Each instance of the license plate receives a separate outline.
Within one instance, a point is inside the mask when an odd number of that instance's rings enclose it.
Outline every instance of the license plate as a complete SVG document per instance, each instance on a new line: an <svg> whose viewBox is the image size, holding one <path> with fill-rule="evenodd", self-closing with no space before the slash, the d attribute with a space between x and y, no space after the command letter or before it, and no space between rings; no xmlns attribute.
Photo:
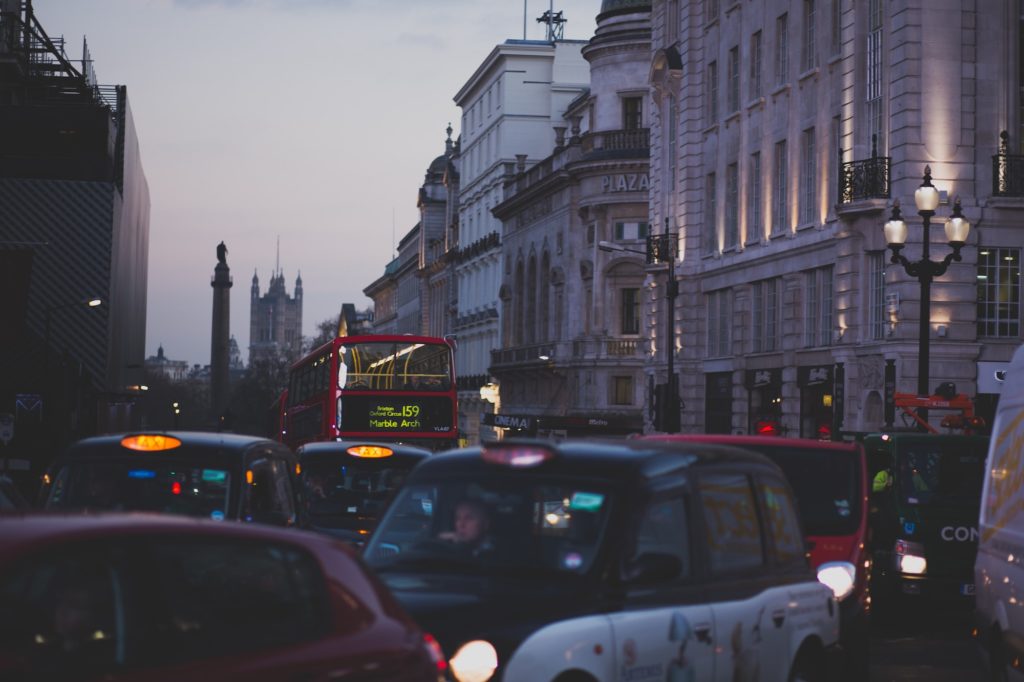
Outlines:
<svg viewBox="0 0 1024 682"><path fill-rule="evenodd" d="M975 595L975 583L963 583L961 587L960 591L962 595L971 596Z"/></svg>

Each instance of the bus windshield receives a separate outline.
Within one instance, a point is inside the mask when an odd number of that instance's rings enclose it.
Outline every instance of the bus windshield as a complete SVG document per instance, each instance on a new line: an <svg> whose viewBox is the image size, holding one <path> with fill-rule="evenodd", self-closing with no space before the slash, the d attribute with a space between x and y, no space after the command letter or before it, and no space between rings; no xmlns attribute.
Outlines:
<svg viewBox="0 0 1024 682"><path fill-rule="evenodd" d="M447 344L384 342L364 342L339 345L338 384L340 389L382 391L447 391L451 388L450 349Z"/></svg>

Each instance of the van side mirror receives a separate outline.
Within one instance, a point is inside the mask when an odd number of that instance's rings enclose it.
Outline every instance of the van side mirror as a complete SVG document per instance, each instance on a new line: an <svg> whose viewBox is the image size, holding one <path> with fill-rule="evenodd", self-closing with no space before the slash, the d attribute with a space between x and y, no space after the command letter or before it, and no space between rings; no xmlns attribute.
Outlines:
<svg viewBox="0 0 1024 682"><path fill-rule="evenodd" d="M682 562L677 556L665 553L648 552L642 554L628 562L625 569L625 579L627 583L635 585L648 585L678 577L682 570Z"/></svg>

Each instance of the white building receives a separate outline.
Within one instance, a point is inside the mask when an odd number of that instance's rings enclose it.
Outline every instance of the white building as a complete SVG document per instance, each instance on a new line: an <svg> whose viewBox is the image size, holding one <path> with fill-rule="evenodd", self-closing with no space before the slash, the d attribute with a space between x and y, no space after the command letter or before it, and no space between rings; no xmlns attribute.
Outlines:
<svg viewBox="0 0 1024 682"><path fill-rule="evenodd" d="M922 223L913 200L927 163L943 199L931 224L931 261L939 261L952 252L940 228L960 196L964 214L973 225L960 259L931 283L929 318L924 318L930 345L929 388L953 381L957 391L991 403L991 371L1003 365L1021 342L1020 273L1024 184L1021 142L1020 6L1012 1L930 3L919 0L765 0L761 2L653 0L651 84L651 224L660 225L665 217L679 237L676 348L683 400L682 431L747 432L775 423L792 436L817 437L836 429L869 431L892 421L890 394L917 392L921 282L890 261L882 228L898 198L910 233L902 255L914 262L922 257ZM1000 149L1000 132L1013 130L1008 147Z"/></svg>
<svg viewBox="0 0 1024 682"><path fill-rule="evenodd" d="M456 360L461 389L459 397L460 425L470 442L479 439L479 415L493 406L481 399L478 389L488 382L492 350L500 347L499 290L503 274L500 243L501 223L490 211L503 200L502 187L508 167L519 161L528 166L549 155L555 140L554 126L564 125L561 118L570 102L587 88L590 69L580 53L585 41L559 40L553 41L509 40L495 47L453 98L463 112L459 142L459 202L458 233L459 253L455 266L457 307L453 329L458 341Z"/></svg>

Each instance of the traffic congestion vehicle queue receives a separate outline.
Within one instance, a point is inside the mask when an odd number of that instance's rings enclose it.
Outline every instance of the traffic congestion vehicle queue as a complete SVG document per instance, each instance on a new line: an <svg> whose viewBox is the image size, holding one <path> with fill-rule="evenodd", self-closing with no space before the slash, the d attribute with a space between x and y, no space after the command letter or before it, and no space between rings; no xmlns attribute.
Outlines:
<svg viewBox="0 0 1024 682"><path fill-rule="evenodd" d="M840 623L844 670L850 679L865 680L868 675L869 649L869 606L868 497L869 493L866 456L861 443L762 436L714 434L660 434L646 437L671 442L698 442L717 443L747 448L766 456L781 468L793 489L803 526L812 568L816 571L819 580L831 587L840 605Z"/></svg>
<svg viewBox="0 0 1024 682"><path fill-rule="evenodd" d="M296 455L283 444L265 438L232 434L181 431L161 433L127 433L86 438L73 444L56 458L45 475L40 492L40 506L47 509L100 511L117 510L155 511L224 520L238 520L284 526L301 526L305 524L304 511L299 499L299 467Z"/></svg>
<svg viewBox="0 0 1024 682"><path fill-rule="evenodd" d="M347 546L322 535L296 530L145 513L31 514L0 517L0 680L103 680L107 682L205 680L301 680L356 679L387 681L438 682L445 662L434 639L421 631Z"/></svg>
<svg viewBox="0 0 1024 682"><path fill-rule="evenodd" d="M767 458L746 450L719 445L628 440L568 440L558 443L510 439L435 455L415 468L365 547L364 558L421 626L435 635L448 656L451 679L517 681L663 679L724 680L823 680L837 650L839 610L832 590L817 580L808 565L792 492L781 470Z"/></svg>
<svg viewBox="0 0 1024 682"><path fill-rule="evenodd" d="M297 455L299 459L304 493L303 498L311 529L327 533L357 545L362 545L373 530L389 502L402 485L411 469L431 455L431 451L406 444L358 441L310 442L298 448Z"/></svg>

